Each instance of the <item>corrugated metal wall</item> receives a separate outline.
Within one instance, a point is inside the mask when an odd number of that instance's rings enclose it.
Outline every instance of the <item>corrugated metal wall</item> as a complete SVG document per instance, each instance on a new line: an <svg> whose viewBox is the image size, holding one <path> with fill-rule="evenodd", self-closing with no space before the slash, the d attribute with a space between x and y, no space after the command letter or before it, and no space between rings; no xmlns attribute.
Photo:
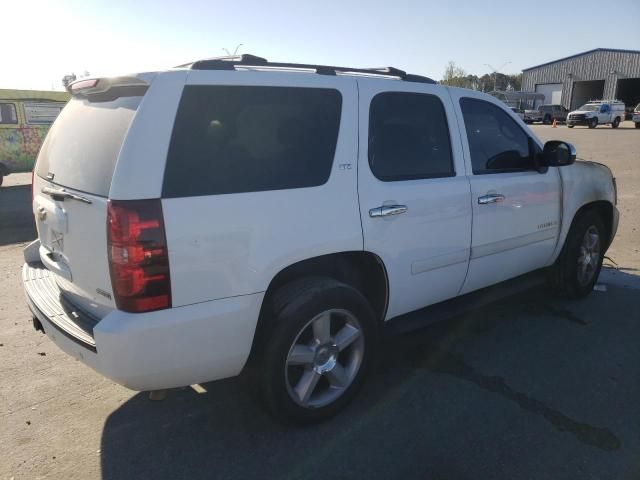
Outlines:
<svg viewBox="0 0 640 480"><path fill-rule="evenodd" d="M565 107L570 108L573 85L574 81L605 80L603 98L610 99L615 97L618 80L626 78L640 78L640 53L629 52L609 51L604 50L587 53L583 55L534 68L523 72L522 91L535 91L536 84L562 83L562 102Z"/></svg>

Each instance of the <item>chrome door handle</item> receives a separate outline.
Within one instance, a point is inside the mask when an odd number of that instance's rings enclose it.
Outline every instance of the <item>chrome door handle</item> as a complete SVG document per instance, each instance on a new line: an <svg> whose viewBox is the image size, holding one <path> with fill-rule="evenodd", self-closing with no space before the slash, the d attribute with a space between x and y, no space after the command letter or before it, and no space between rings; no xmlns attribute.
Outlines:
<svg viewBox="0 0 640 480"><path fill-rule="evenodd" d="M370 209L369 212L370 217L374 218L377 217L381 217L401 214L407 212L408 207L404 205L391 205L387 206L382 206Z"/></svg>
<svg viewBox="0 0 640 480"><path fill-rule="evenodd" d="M504 201L506 197L504 195L500 194L489 194L482 196L478 197L478 204L482 205L486 204L497 203Z"/></svg>

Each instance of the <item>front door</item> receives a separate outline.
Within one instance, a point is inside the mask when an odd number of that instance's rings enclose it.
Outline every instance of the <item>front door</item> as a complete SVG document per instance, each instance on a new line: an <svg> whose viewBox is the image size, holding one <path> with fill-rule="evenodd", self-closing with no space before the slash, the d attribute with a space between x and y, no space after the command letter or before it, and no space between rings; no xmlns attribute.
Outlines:
<svg viewBox="0 0 640 480"><path fill-rule="evenodd" d="M452 91L452 97L459 110L462 131L466 133L466 139L463 143L469 168L473 209L472 250L468 274L462 294L518 276L546 265L553 254L559 233L561 208L561 182L557 168L549 168L541 173L536 167L534 152L539 151L540 146L498 101L493 102L469 92Z"/></svg>
<svg viewBox="0 0 640 480"><path fill-rule="evenodd" d="M439 86L400 81L390 89L388 83L373 79L359 79L360 144L358 166L358 188L365 249L378 255L386 266L390 288L387 319L456 296L461 288L467 270L471 237L471 213L469 184L465 174L461 145L451 101L445 89Z"/></svg>

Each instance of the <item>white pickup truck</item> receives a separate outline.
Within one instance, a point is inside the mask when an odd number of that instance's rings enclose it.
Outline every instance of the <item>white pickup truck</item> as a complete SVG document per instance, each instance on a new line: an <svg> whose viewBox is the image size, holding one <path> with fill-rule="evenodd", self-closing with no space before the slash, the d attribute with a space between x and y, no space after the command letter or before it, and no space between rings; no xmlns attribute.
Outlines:
<svg viewBox="0 0 640 480"><path fill-rule="evenodd" d="M542 143L513 111L490 95L439 85L427 78L392 69L367 69L276 63L247 55L197 61L168 71L113 78L84 79L71 85L72 98L50 130L38 158L33 185L33 207L39 238L25 249L24 287L36 328L43 331L62 349L113 380L134 390L168 389L247 373L262 393L266 406L279 417L307 423L331 416L351 400L374 364L382 331L416 328L472 305L487 291L505 293L522 280L547 278L556 292L578 297L590 293L618 224L615 181L606 165L575 160L575 148L561 140Z"/></svg>
<svg viewBox="0 0 640 480"><path fill-rule="evenodd" d="M617 128L625 118L625 104L620 101L603 100L599 101L592 101L583 105L576 110L569 113L567 117L566 124L570 129L577 125L584 125L590 128L595 128L599 125L611 125L612 128Z"/></svg>

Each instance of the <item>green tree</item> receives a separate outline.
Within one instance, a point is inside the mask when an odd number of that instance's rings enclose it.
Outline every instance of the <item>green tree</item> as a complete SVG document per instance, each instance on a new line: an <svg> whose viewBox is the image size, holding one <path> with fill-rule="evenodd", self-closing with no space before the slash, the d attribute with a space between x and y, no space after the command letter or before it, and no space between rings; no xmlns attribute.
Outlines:
<svg viewBox="0 0 640 480"><path fill-rule="evenodd" d="M458 66L453 61L449 61L447 65L442 79L440 83L445 85L470 89L484 92L499 91L520 91L522 83L522 74L487 73L479 77L473 74L468 74L465 70Z"/></svg>
<svg viewBox="0 0 640 480"><path fill-rule="evenodd" d="M466 78L467 74L462 68L457 66L453 61L449 61L446 67L441 83L445 85L457 87L465 87L467 82L466 83Z"/></svg>

